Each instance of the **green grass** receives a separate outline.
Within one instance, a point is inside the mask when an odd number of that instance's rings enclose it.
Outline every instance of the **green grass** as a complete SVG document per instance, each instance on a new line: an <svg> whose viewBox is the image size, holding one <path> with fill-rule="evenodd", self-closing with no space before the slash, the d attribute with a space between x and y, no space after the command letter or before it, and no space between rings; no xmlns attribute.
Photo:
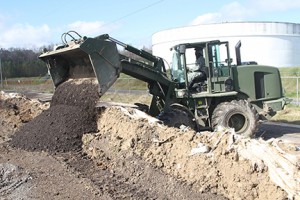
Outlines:
<svg viewBox="0 0 300 200"><path fill-rule="evenodd" d="M113 84L112 89L121 90L147 90L147 83L143 81L133 78L127 75L121 73L121 74L118 80Z"/></svg>
<svg viewBox="0 0 300 200"><path fill-rule="evenodd" d="M54 87L51 79L46 79L43 77L30 77L26 78L16 78L6 79L3 81L3 85L2 89L0 86L0 89L5 91L10 90L12 90L18 92L34 92L49 93L53 93L54 91Z"/></svg>
<svg viewBox="0 0 300 200"><path fill-rule="evenodd" d="M13 90L17 92L27 91L36 92L53 93L54 91L54 87L51 79L47 79L46 77L30 77L28 78L13 78L7 79L3 81L3 88L0 87L1 90ZM127 75L123 74L121 74L119 78L113 85L111 88L113 90L126 90L130 91L135 90L147 90L147 83L144 82L133 78Z"/></svg>
<svg viewBox="0 0 300 200"><path fill-rule="evenodd" d="M114 93L107 92L101 97L101 101L114 102L127 103L129 104L140 103L148 105L150 105L152 97L152 96L148 94L136 94L130 93L126 94Z"/></svg>
<svg viewBox="0 0 300 200"><path fill-rule="evenodd" d="M289 97L296 97L297 95L297 83L297 79L293 78L282 78L282 83L284 90L286 96ZM300 87L300 82L298 84L299 84L298 87ZM298 80L299 82L300 80Z"/></svg>
<svg viewBox="0 0 300 200"><path fill-rule="evenodd" d="M151 100L151 96L145 92L145 94L137 94L129 91L140 90L147 90L147 85L145 82L135 79L121 73L120 77L112 87L111 89L116 90L126 90L130 92L128 93L108 92L101 97L101 101L106 101L119 102L131 104L136 103L141 103L145 104L150 105ZM13 90L19 92L25 91L36 92L41 92L50 93L54 91L53 83L50 79L46 80L45 77L36 77L32 78L19 78L9 79L4 81L4 88L0 88L6 90ZM300 107L291 104L287 106L284 110L277 113L271 120L272 121L296 124L300 125ZM286 90L286 96L291 97L296 97L296 79L283 79L282 81L284 89ZM292 67L290 68L281 68L279 69L283 77L284 76L296 76L298 70L300 75L300 67ZM300 79L299 81L299 88L300 86Z"/></svg>
<svg viewBox="0 0 300 200"><path fill-rule="evenodd" d="M294 67L285 67L279 68L279 72L280 71L282 77L287 76L300 76L300 66L296 66Z"/></svg>
<svg viewBox="0 0 300 200"><path fill-rule="evenodd" d="M285 92L285 96L292 98L296 98L297 96L297 79L295 78L284 78L287 77L300 77L300 67L285 67L283 68L279 68L279 70L281 74L282 80L282 84ZM300 79L298 79L298 87L300 87ZM299 88L298 89L299 91Z"/></svg>

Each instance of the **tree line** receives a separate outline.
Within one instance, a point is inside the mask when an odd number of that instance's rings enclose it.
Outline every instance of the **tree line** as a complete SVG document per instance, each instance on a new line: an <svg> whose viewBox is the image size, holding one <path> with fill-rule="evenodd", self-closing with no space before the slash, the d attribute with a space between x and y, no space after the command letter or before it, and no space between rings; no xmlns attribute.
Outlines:
<svg viewBox="0 0 300 200"><path fill-rule="evenodd" d="M6 49L0 49L0 56L2 72L2 78L5 79L9 78L30 77L39 77L47 75L48 71L46 65L43 61L38 58L42 51L46 47L40 47L42 48L29 50L29 49L12 48ZM134 54L124 50L120 50L120 53L131 58L141 61L145 60ZM149 48L143 47L143 49L151 53L151 49ZM53 49L53 46L49 46L45 49Z"/></svg>
<svg viewBox="0 0 300 200"><path fill-rule="evenodd" d="M46 75L48 71L46 66L44 62L39 59L38 57L41 53L41 49L39 50L32 50L16 48L10 48L8 49L0 49L1 66L2 70L2 76L5 80L6 78L27 77L33 77L42 76Z"/></svg>

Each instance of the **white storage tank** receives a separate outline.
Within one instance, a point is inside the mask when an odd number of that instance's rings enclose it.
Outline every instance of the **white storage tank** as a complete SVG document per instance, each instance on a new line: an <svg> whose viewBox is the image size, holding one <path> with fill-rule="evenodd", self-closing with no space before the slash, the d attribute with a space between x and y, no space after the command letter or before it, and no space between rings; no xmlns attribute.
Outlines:
<svg viewBox="0 0 300 200"><path fill-rule="evenodd" d="M171 54L170 47L180 43L199 42L212 40L229 41L230 47L230 54L234 62L236 61L235 52L235 46L240 39L242 41L241 54L242 62L251 61L255 61L259 64L264 65L269 65L279 67L300 66L300 24L293 23L271 22L226 22L228 23L208 24L182 27L165 30L153 34L152 39L152 46L153 54L162 57L169 63L171 62Z"/></svg>

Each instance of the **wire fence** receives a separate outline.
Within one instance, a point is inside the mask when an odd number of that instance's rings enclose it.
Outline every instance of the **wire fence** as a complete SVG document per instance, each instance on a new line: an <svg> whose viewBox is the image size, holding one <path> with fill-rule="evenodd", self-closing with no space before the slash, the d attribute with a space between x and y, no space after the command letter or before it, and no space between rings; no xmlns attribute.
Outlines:
<svg viewBox="0 0 300 200"><path fill-rule="evenodd" d="M296 76L283 76L285 77L281 77L282 81L282 85L285 93L285 96L293 99L293 104L299 105L299 81L300 77Z"/></svg>
<svg viewBox="0 0 300 200"><path fill-rule="evenodd" d="M52 82L50 78L40 77L33 78L29 78L11 79L1 81L0 89L6 91L25 92L54 93L54 87ZM126 78L120 77L111 87L108 92L122 95L125 94L136 94L134 95L142 94L146 94L148 89L147 83L130 77ZM293 104L300 105L299 88L299 81L300 77L296 76L285 76L281 78L284 91L286 96L293 99Z"/></svg>

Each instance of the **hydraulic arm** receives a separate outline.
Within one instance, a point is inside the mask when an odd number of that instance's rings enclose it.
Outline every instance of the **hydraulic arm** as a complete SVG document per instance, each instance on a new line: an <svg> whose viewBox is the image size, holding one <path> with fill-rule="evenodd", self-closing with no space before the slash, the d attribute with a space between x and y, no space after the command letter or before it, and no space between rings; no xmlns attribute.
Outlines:
<svg viewBox="0 0 300 200"><path fill-rule="evenodd" d="M102 95L112 86L119 76L121 72L148 83L150 88L157 84L162 94L167 92L171 82L165 75L166 70L162 59L151 54L145 51L123 43L113 38L106 34L93 38L82 37L74 31L70 31L62 36L64 44L55 48L53 51L43 53L39 58L43 60L47 65L49 71L54 83L55 87L69 79L96 77L99 83L100 95ZM149 61L148 63L140 62L120 54L118 53L117 44L123 47L128 51L133 53ZM73 39L69 42L65 41L68 34ZM76 33L79 37L77 40L71 33Z"/></svg>

